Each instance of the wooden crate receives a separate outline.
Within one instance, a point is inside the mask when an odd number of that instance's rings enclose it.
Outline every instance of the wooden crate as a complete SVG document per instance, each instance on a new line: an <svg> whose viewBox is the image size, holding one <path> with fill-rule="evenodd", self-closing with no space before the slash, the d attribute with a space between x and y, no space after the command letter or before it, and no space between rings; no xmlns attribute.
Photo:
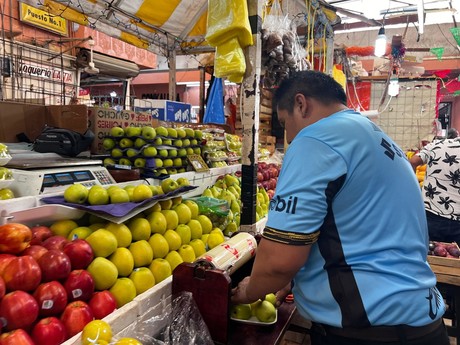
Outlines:
<svg viewBox="0 0 460 345"><path fill-rule="evenodd" d="M436 275L438 282L456 285L460 285L460 259L456 258L450 258L431 255L428 255L427 260L431 268ZM449 245L452 243L445 243Z"/></svg>

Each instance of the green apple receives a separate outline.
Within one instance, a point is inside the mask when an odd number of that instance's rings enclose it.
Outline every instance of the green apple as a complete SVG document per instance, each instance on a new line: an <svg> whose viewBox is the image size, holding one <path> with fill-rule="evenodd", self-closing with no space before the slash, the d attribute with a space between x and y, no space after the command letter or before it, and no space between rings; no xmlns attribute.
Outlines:
<svg viewBox="0 0 460 345"><path fill-rule="evenodd" d="M172 149L168 150L168 157L177 157L178 153L176 149Z"/></svg>
<svg viewBox="0 0 460 345"><path fill-rule="evenodd" d="M114 137L120 137L124 136L124 132L123 128L116 126L117 127L112 127L110 130L110 135Z"/></svg>
<svg viewBox="0 0 460 345"><path fill-rule="evenodd" d="M175 230L179 235L181 238L182 244L189 244L191 240L191 231L189 227L185 224L179 224Z"/></svg>
<svg viewBox="0 0 460 345"><path fill-rule="evenodd" d="M114 204L117 203L122 203L129 202L130 200L129 195L127 191L121 188L109 193L110 203Z"/></svg>
<svg viewBox="0 0 460 345"><path fill-rule="evenodd" d="M142 153L144 157L155 157L158 153L156 148L152 146L148 146L143 149Z"/></svg>
<svg viewBox="0 0 460 345"><path fill-rule="evenodd" d="M12 190L7 188L4 188L0 189L0 200L6 200L15 198L14 194Z"/></svg>
<svg viewBox="0 0 460 345"><path fill-rule="evenodd" d="M176 130L178 138L185 138L186 136L186 132L184 128L177 128Z"/></svg>
<svg viewBox="0 0 460 345"><path fill-rule="evenodd" d="M182 147L183 145L183 140L179 139L175 139L177 140L174 140L172 144L174 145L172 146L178 147Z"/></svg>
<svg viewBox="0 0 460 345"><path fill-rule="evenodd" d="M133 157L138 155L139 153L138 149L130 148L126 151L126 155L129 157Z"/></svg>
<svg viewBox="0 0 460 345"><path fill-rule="evenodd" d="M168 137L175 138L177 138L178 137L177 130L173 128L167 127L169 128L166 128L168 133Z"/></svg>
<svg viewBox="0 0 460 345"><path fill-rule="evenodd" d="M114 158L119 158L123 156L124 155L122 150L119 148L113 148L111 152L111 156Z"/></svg>
<svg viewBox="0 0 460 345"><path fill-rule="evenodd" d="M168 171L164 168L162 168L158 170L157 169L157 173L160 175L168 175Z"/></svg>
<svg viewBox="0 0 460 345"><path fill-rule="evenodd" d="M187 155L195 154L194 153L194 149L190 147L188 147L187 149L186 147Z"/></svg>
<svg viewBox="0 0 460 345"><path fill-rule="evenodd" d="M155 168L162 168L163 166L163 160L159 158L156 158L154 161Z"/></svg>
<svg viewBox="0 0 460 345"><path fill-rule="evenodd" d="M238 304L236 305L232 305L231 308L231 317L235 319L248 320L252 315L251 307L250 304Z"/></svg>
<svg viewBox="0 0 460 345"><path fill-rule="evenodd" d="M198 145L198 143L197 139L191 139L190 141L190 145L194 146Z"/></svg>
<svg viewBox="0 0 460 345"><path fill-rule="evenodd" d="M196 147L194 148L193 149L193 153L199 155L201 155L201 149L200 147Z"/></svg>
<svg viewBox="0 0 460 345"><path fill-rule="evenodd" d="M197 258L206 252L206 248L204 242L200 239L194 239L190 241L189 245L194 249L195 255Z"/></svg>
<svg viewBox="0 0 460 345"><path fill-rule="evenodd" d="M151 185L149 185L149 186L152 191L153 196L158 195L164 194L161 188L161 186Z"/></svg>
<svg viewBox="0 0 460 345"><path fill-rule="evenodd" d="M108 167L107 166L115 165L116 163L116 161L114 159L110 158L105 158L103 161L104 166Z"/></svg>
<svg viewBox="0 0 460 345"><path fill-rule="evenodd" d="M180 187L179 186L177 182L175 180L171 178L168 178L161 181L161 183L162 191L163 189L164 193L167 193L175 190Z"/></svg>
<svg viewBox="0 0 460 345"><path fill-rule="evenodd" d="M104 149L109 150L113 149L114 148L116 143L114 142L116 141L111 138L104 138L102 144Z"/></svg>
<svg viewBox="0 0 460 345"><path fill-rule="evenodd" d="M183 173L186 172L186 169L184 168L181 168L177 169L178 174L179 173Z"/></svg>
<svg viewBox="0 0 460 345"><path fill-rule="evenodd" d="M194 134L195 139L200 140L202 140L203 134L201 130L196 130L195 129Z"/></svg>
<svg viewBox="0 0 460 345"><path fill-rule="evenodd" d="M196 257L193 247L187 244L182 244L180 248L178 250L179 255L181 256L184 262L186 262L191 263L195 261Z"/></svg>
<svg viewBox="0 0 460 345"><path fill-rule="evenodd" d="M167 137L168 135L168 131L165 127L161 126L159 126L155 128L156 132L156 134L160 136Z"/></svg>
<svg viewBox="0 0 460 345"><path fill-rule="evenodd" d="M143 139L141 138L136 138L136 140L134 142L134 147L136 148L140 148L148 143Z"/></svg>
<svg viewBox="0 0 460 345"><path fill-rule="evenodd" d="M189 180L188 179L184 177L181 177L176 180L176 181L180 187L187 186L191 185L190 184Z"/></svg>
<svg viewBox="0 0 460 345"><path fill-rule="evenodd" d="M122 158L119 160L119 164L122 165L128 166L132 166L132 164L130 160L126 158Z"/></svg>
<svg viewBox="0 0 460 345"><path fill-rule="evenodd" d="M109 203L109 195L106 189L99 185L95 185L90 188L90 189L88 193L88 199L87 199L90 205L104 205Z"/></svg>
<svg viewBox="0 0 460 345"><path fill-rule="evenodd" d="M188 138L182 140L182 146L183 146L185 147L190 146L191 142L190 139L186 139Z"/></svg>
<svg viewBox="0 0 460 345"><path fill-rule="evenodd" d="M272 303L268 301L265 300L258 304L256 308L255 315L259 321L269 323L267 322L272 322L275 320L276 316L276 309Z"/></svg>
<svg viewBox="0 0 460 345"><path fill-rule="evenodd" d="M190 208L186 205L182 203L176 204L173 208L176 212L178 216L179 220L179 224L186 224L191 220L192 216L192 214ZM188 226L187 227L190 231L190 228Z"/></svg>
<svg viewBox="0 0 460 345"><path fill-rule="evenodd" d="M163 161L163 166L166 167L172 167L173 165L173 160L169 158L165 159Z"/></svg>
<svg viewBox="0 0 460 345"><path fill-rule="evenodd" d="M168 170L168 174L173 175L178 173L177 170L178 169L173 168L169 168Z"/></svg>
<svg viewBox="0 0 460 345"><path fill-rule="evenodd" d="M86 187L81 184L77 183L66 188L64 192L64 197L65 201L72 203L81 204L85 203L88 197L89 191Z"/></svg>
<svg viewBox="0 0 460 345"><path fill-rule="evenodd" d="M129 137L133 137L140 136L142 132L142 131L141 127L138 127L130 126L125 128L125 135Z"/></svg>
<svg viewBox="0 0 460 345"><path fill-rule="evenodd" d="M153 142L155 144L153 145L159 146L163 144L163 139L159 137L156 137Z"/></svg>
<svg viewBox="0 0 460 345"><path fill-rule="evenodd" d="M274 293L270 293L266 295L264 300L268 301L274 305L276 304L276 295Z"/></svg>
<svg viewBox="0 0 460 345"><path fill-rule="evenodd" d="M164 158L168 157L168 150L166 149L160 149L159 151L158 149L158 154L160 157L164 157Z"/></svg>
<svg viewBox="0 0 460 345"><path fill-rule="evenodd" d="M151 140L155 138L157 134L155 129L153 127L149 126L146 126L142 127L142 137L146 139Z"/></svg>
<svg viewBox="0 0 460 345"><path fill-rule="evenodd" d="M194 129L190 128L186 128L184 129L186 133L186 137L193 138L194 138Z"/></svg>
<svg viewBox="0 0 460 345"><path fill-rule="evenodd" d="M179 157L185 157L187 154L187 150L184 148L180 148L182 149L177 150L177 153Z"/></svg>
<svg viewBox="0 0 460 345"><path fill-rule="evenodd" d="M163 145L172 146L173 141L170 139L163 139Z"/></svg>
<svg viewBox="0 0 460 345"><path fill-rule="evenodd" d="M144 168L146 164L146 162L145 158L136 158L134 162L134 166L138 168Z"/></svg>
<svg viewBox="0 0 460 345"><path fill-rule="evenodd" d="M133 140L130 139L125 137L120 140L119 145L122 148L127 148L135 146Z"/></svg>
<svg viewBox="0 0 460 345"><path fill-rule="evenodd" d="M180 158L175 158L173 161L173 166L178 167L182 166L182 159Z"/></svg>

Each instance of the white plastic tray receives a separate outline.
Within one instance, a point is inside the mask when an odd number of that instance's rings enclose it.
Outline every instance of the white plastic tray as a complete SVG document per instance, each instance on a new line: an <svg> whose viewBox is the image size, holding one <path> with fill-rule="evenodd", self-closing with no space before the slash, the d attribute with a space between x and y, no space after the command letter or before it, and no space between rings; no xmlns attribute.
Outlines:
<svg viewBox="0 0 460 345"><path fill-rule="evenodd" d="M252 316L252 317L246 320L234 318L232 316L230 319L237 322L242 323L255 325L264 326L272 325L276 323L277 321L278 310L276 310L276 315L274 321L270 322L262 322L258 320L256 316Z"/></svg>
<svg viewBox="0 0 460 345"><path fill-rule="evenodd" d="M9 179L7 180L0 180L0 189L6 188L10 186L15 180L13 179Z"/></svg>
<svg viewBox="0 0 460 345"><path fill-rule="evenodd" d="M82 217L86 212L75 208L62 205L52 204L54 205L47 205L39 206L23 210L10 213L11 219L10 217L9 222L20 223L28 225L42 224L47 223L51 223L59 220L72 219L78 219Z"/></svg>

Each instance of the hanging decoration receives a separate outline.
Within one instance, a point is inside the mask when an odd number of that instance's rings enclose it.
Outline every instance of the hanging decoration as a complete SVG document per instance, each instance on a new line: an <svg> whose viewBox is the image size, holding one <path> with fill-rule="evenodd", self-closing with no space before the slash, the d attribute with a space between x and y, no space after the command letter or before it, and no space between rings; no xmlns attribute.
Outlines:
<svg viewBox="0 0 460 345"><path fill-rule="evenodd" d="M364 57L370 56L374 56L374 52L375 48L374 46L366 46L362 47L358 46L350 46L352 47L347 47L345 50L347 56L351 56L352 55ZM391 53L391 45L389 44L388 43L384 57Z"/></svg>
<svg viewBox="0 0 460 345"><path fill-rule="evenodd" d="M444 52L444 49L446 48L442 47L437 47L435 48L431 48L430 51L432 53L436 56L438 60L441 60Z"/></svg>
<svg viewBox="0 0 460 345"><path fill-rule="evenodd" d="M450 28L451 33L453 36L458 46L459 45L460 47L460 28L456 27L452 28Z"/></svg>

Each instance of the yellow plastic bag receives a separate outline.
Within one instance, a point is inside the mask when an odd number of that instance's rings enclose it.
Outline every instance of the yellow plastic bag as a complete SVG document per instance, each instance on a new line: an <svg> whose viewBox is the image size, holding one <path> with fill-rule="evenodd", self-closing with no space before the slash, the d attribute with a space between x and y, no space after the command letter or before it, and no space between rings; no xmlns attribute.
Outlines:
<svg viewBox="0 0 460 345"><path fill-rule="evenodd" d="M346 89L346 77L343 71L336 67L338 66L334 65L333 67L332 74L333 79L337 82L342 86L345 91Z"/></svg>
<svg viewBox="0 0 460 345"><path fill-rule="evenodd" d="M246 0L208 0L208 9L207 30L206 39L209 44L215 47L220 45L231 38L238 38L241 47L245 47L253 44L253 40L249 21L247 4Z"/></svg>
<svg viewBox="0 0 460 345"><path fill-rule="evenodd" d="M246 68L244 53L240 46L237 38L232 38L224 43L216 47L215 63L215 67L214 72L215 76L221 78L228 77L230 81L230 75L232 80L232 81L241 79L244 75Z"/></svg>

